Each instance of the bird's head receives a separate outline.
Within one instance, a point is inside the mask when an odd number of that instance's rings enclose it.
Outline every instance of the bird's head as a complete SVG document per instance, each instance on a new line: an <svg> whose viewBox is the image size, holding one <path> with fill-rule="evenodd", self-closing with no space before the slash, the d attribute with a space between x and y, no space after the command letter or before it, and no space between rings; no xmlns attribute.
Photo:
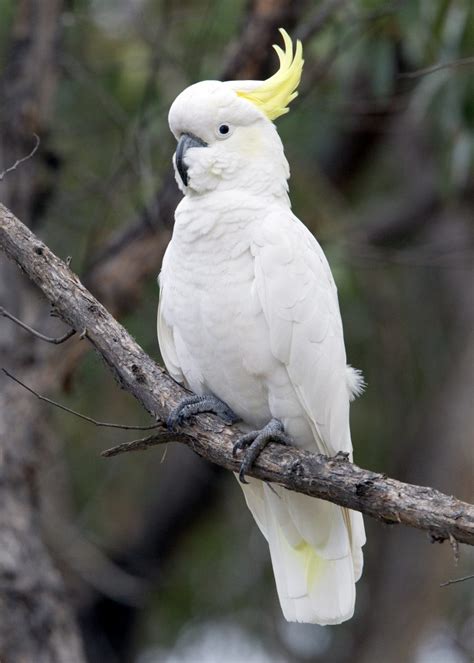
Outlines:
<svg viewBox="0 0 474 663"><path fill-rule="evenodd" d="M275 45L280 62L279 70L266 81L204 81L187 87L174 101L169 112L169 124L178 144L173 160L178 184L183 193L191 195L217 190L243 189L261 194L265 192L271 195L286 195L289 170L280 139L272 120L288 112L288 105L297 95L296 89L300 81L303 63L301 42L297 42L294 56L291 39L282 28L285 50Z"/></svg>

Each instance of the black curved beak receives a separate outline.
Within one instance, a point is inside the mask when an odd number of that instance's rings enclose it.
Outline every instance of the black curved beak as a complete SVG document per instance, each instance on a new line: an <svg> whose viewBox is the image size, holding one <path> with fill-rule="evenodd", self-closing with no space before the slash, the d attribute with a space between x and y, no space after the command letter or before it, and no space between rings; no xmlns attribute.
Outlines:
<svg viewBox="0 0 474 663"><path fill-rule="evenodd" d="M183 133L179 139L175 155L176 167L182 180L184 185L188 186L188 175L187 173L188 169L184 161L185 154L190 147L205 147L208 145L199 138L190 133Z"/></svg>

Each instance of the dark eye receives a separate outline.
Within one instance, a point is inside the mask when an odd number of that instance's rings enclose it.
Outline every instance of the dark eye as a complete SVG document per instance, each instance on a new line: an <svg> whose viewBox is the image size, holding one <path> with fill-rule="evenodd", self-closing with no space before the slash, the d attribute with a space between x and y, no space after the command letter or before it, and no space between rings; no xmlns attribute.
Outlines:
<svg viewBox="0 0 474 663"><path fill-rule="evenodd" d="M223 124L218 125L216 129L215 128L216 137L220 140L224 140L228 138L232 135L233 131L233 127L227 123L223 123Z"/></svg>

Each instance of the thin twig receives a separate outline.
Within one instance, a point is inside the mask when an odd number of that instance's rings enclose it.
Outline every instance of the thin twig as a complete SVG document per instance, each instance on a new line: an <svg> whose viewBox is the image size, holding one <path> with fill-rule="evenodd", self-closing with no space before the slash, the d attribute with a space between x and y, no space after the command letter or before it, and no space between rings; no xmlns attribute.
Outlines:
<svg viewBox="0 0 474 663"><path fill-rule="evenodd" d="M35 144L33 148L29 154L17 160L14 164L3 171L0 175L0 183L7 174L15 170L23 163L28 160L32 158L38 149L40 144L40 139L37 134L33 134L35 140Z"/></svg>
<svg viewBox="0 0 474 663"><path fill-rule="evenodd" d="M465 576L460 578L452 579L442 583L440 583L440 587L443 587L458 583L463 582L467 580L474 579L474 574L470 574L472 575Z"/></svg>
<svg viewBox="0 0 474 663"><path fill-rule="evenodd" d="M405 72L398 74L398 78L410 78L408 79L416 78L435 73L441 70L459 68L465 66L474 65L474 56L467 57L447 62L436 64L410 72Z"/></svg>
<svg viewBox="0 0 474 663"><path fill-rule="evenodd" d="M163 425L160 421L152 425L146 426L142 426L126 425L99 421L87 416L59 403L40 394L13 375L7 370L7 369L3 368L1 369L7 376L40 400L48 403L79 418L89 422L99 427L103 427L116 428L126 430L152 430Z"/></svg>
<svg viewBox="0 0 474 663"><path fill-rule="evenodd" d="M182 433L178 433L166 430L162 431L144 438L122 443L111 448L105 450L101 452L101 457L110 457L121 454L126 452L146 450L150 447L171 442L183 442L188 437Z"/></svg>
<svg viewBox="0 0 474 663"><path fill-rule="evenodd" d="M27 331L34 336L46 342L57 345L61 344L70 338L76 333L74 329L70 330L60 337L50 337L43 334L35 330L31 327L17 318L6 310L0 305L0 315L9 319L15 323L19 326Z"/></svg>

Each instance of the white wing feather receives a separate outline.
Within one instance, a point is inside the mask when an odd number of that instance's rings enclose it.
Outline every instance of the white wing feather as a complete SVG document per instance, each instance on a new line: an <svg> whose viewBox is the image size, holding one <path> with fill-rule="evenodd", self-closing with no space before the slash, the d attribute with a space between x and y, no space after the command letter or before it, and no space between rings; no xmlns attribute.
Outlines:
<svg viewBox="0 0 474 663"><path fill-rule="evenodd" d="M359 388L359 382L351 368L346 365L346 356L336 288L328 263L319 244L303 224L289 212L267 219L259 227L252 246L255 264L256 293L260 300L269 328L271 348L274 356L286 366L289 377L313 429L315 442L319 452L333 455L340 451L352 452L349 427L349 395Z"/></svg>
<svg viewBox="0 0 474 663"><path fill-rule="evenodd" d="M340 450L353 454L349 426L349 400L361 390L363 384L360 374L347 365L336 287L327 261L318 243L302 223L289 212L270 217L259 226L251 248L255 261L255 292L260 301L268 325L272 354L285 365L289 378L312 431L310 438L295 435L297 444L332 456ZM322 501L279 489L270 491L267 487L252 482L244 491L248 505L269 542L280 600L286 619L324 624L338 623L351 617L354 609L355 595L354 582L360 577L363 561L361 547L365 542L365 532L361 515ZM289 419L285 425L290 436L300 429Z"/></svg>
<svg viewBox="0 0 474 663"><path fill-rule="evenodd" d="M166 322L163 312L164 289L162 287L160 294L160 299L158 308L157 323L157 331L160 350L163 360L170 375L178 382L183 382L183 374L181 370L174 340L173 330Z"/></svg>

